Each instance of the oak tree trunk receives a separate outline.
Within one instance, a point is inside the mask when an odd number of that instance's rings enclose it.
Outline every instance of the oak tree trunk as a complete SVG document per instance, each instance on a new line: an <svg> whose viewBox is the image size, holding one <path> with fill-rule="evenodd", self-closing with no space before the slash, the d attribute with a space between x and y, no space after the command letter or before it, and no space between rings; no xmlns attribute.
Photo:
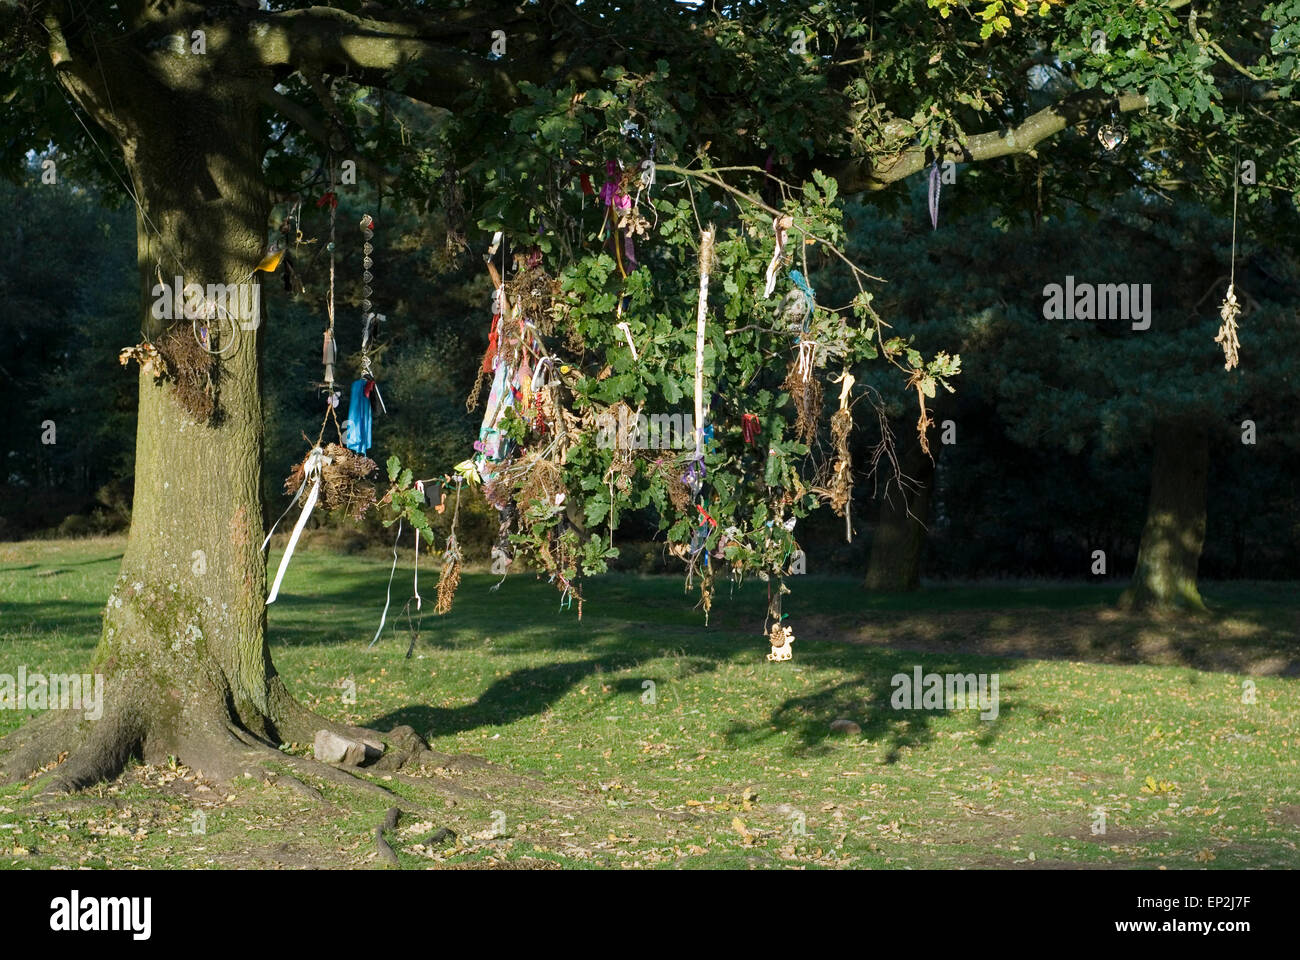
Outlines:
<svg viewBox="0 0 1300 960"><path fill-rule="evenodd" d="M1195 420L1182 419L1158 423L1156 429L1149 506L1132 583L1121 600L1121 605L1131 609L1205 609L1197 587L1197 569L1205 538L1209 439L1206 428Z"/></svg>
<svg viewBox="0 0 1300 960"><path fill-rule="evenodd" d="M104 675L104 714L94 722L73 711L50 712L13 734L4 745L3 776L13 780L43 769L51 771L50 788L72 789L115 774L131 755L155 762L171 756L218 779L235 776L278 756L281 741L308 743L321 726L358 736L358 731L319 719L293 701L272 665L266 638L266 566L259 492L263 437L260 360L261 324L215 323L215 411L209 422L198 422L178 401L174 384L140 371L133 515L121 571L107 604L93 671ZM182 275L184 284L255 282L253 271L264 251L269 204L261 167L264 133L256 102L212 76L159 89L156 78L113 77L120 146L137 201L140 315L122 326L133 340L138 325L154 341L169 327L192 337L191 321L155 320L152 314L154 284ZM118 345L104 344L106 366Z"/></svg>
<svg viewBox="0 0 1300 960"><path fill-rule="evenodd" d="M881 501L879 520L874 531L865 585L868 590L893 593L913 591L919 587L920 562L924 546L935 473L935 462L921 450L918 442L913 439L899 463L900 471L911 480L905 488L890 490L890 495Z"/></svg>

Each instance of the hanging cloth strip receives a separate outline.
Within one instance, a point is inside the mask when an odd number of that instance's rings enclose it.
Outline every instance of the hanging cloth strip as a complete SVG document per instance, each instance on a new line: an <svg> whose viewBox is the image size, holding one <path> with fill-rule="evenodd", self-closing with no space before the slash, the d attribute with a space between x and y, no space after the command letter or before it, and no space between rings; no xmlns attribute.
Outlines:
<svg viewBox="0 0 1300 960"><path fill-rule="evenodd" d="M777 273L786 253L787 232L794 222L790 216L779 216L773 218L773 227L775 238L775 245L773 254L767 269L765 286L763 295L765 299L771 296L774 291L777 279Z"/></svg>
<svg viewBox="0 0 1300 960"><path fill-rule="evenodd" d="M388 584L386 601L385 606L381 614L381 621L374 637L368 646L372 648L381 635L391 601L391 588L398 558L397 545L400 540L402 526L402 522L399 517L398 527L393 549L393 562Z"/></svg>
<svg viewBox="0 0 1300 960"><path fill-rule="evenodd" d="M324 456L322 448L316 447L310 453L304 467L305 483L310 482L312 485L301 513L288 543L266 602L268 606L275 601L288 565L302 531L318 499L321 485L321 472L324 465L332 462L330 458Z"/></svg>
<svg viewBox="0 0 1300 960"><path fill-rule="evenodd" d="M928 199L928 207L933 229L937 230L937 223L942 179L939 164L936 159L932 163L929 176Z"/></svg>
<svg viewBox="0 0 1300 960"><path fill-rule="evenodd" d="M344 422L344 445L354 452L365 455L372 444L372 407L369 397L375 381L367 379L360 379L353 382L351 389L348 419Z"/></svg>
<svg viewBox="0 0 1300 960"><path fill-rule="evenodd" d="M797 370L802 380L806 382L811 378L817 343L813 341L801 340L798 345L798 359Z"/></svg>
<svg viewBox="0 0 1300 960"><path fill-rule="evenodd" d="M629 324L625 321L621 321L615 325L623 334L626 340L631 353L631 356L634 361L638 359L638 354L630 330Z"/></svg>
<svg viewBox="0 0 1300 960"><path fill-rule="evenodd" d="M791 269L790 278L804 295L807 302L807 312L804 318L803 329L808 330L815 306L815 292L811 287L804 275L798 269Z"/></svg>

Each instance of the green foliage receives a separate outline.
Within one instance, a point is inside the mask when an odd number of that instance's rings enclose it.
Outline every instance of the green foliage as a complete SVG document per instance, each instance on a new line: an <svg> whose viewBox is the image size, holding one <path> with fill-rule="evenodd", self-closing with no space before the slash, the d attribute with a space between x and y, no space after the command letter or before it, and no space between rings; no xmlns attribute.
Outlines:
<svg viewBox="0 0 1300 960"><path fill-rule="evenodd" d="M817 303L810 317L789 310L805 301L788 270L806 271L813 285L842 279L847 272L832 250L845 242L836 181L815 170L800 188L784 188L775 209L790 220L788 253L774 297L763 297L765 273L773 251L772 212L760 198L761 171L716 169L704 153L690 157L676 127L662 124L682 86L662 63L646 74L607 71L607 86L586 91L529 89L530 102L514 112L496 166L482 170L483 190L492 196L491 214L479 222L482 229L503 229L525 252L533 242L547 261L555 260L563 295L556 311L560 324L547 346L570 369L573 409L590 424L620 409L690 416L694 389L700 231L707 224L717 231L709 273L709 310L703 354L705 422L712 435L703 445L704 487L692 504L673 506L673 491L689 468L691 450L660 451L629 454L588 428L564 459L564 485L586 527L615 526L631 512L651 510L673 553L705 565L700 549L730 563L735 573L780 571L796 545L789 529L819 503L814 490L827 462L791 431L795 407L782 382L796 359L800 339L815 341L814 377L884 356L904 371L919 370L928 397L960 371L960 359L943 352L928 361L896 335L887 341L865 290L844 310ZM606 163L616 164L610 188L626 192L626 222L644 221L634 240L639 268L628 273L621 239L603 205L586 202L575 181L585 172L594 185L607 181ZM565 512L554 504L530 504L516 543L542 554ZM519 445L540 449L550 437L530 434L522 418L508 416L501 428ZM757 445L743 441L743 417L757 417L763 431ZM643 162L653 155L659 171L653 188L638 180ZM618 323L621 319L637 347L635 360ZM562 252L546 240L576 237ZM576 357L564 351L573 342L582 346Z"/></svg>

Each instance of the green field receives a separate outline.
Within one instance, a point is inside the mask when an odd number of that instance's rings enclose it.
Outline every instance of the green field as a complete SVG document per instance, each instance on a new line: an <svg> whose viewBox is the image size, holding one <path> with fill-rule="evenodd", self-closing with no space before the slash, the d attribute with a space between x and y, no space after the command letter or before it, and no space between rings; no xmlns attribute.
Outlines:
<svg viewBox="0 0 1300 960"><path fill-rule="evenodd" d="M404 659L412 635L403 605L411 587L409 557L399 566L389 627L371 650L389 571L386 559L306 550L297 555L269 620L273 657L297 697L326 716L383 730L408 723L448 758L436 770L371 778L396 796L361 795L322 780L314 797L272 780L218 784L180 765L133 765L120 780L69 797L37 797L32 782L0 789L0 866L347 867L376 865L375 829L389 805L405 812L389 839L404 867L1131 867L1300 867L1300 591L1295 584L1202 584L1210 618L1154 620L1113 610L1121 584L986 584L934 587L904 598L868 597L852 579L799 577L786 607L796 634L792 663L768 664L761 634L765 584L719 585L708 627L678 578L613 575L587 585L583 619L559 608L555 589L522 573L490 593L495 576L467 574L450 615L432 616L433 564L420 575L426 610L412 659ZM0 672L77 672L86 667L124 542L100 540L0 544ZM918 666L928 673L998 674L1001 696L997 718L983 721L975 710L895 711L890 678ZM16 727L24 716L0 710L0 734ZM836 719L853 720L861 732L831 733ZM1105 833L1092 832L1098 807L1106 811ZM311 744L289 744L285 751L308 755ZM456 834L424 843L440 827Z"/></svg>

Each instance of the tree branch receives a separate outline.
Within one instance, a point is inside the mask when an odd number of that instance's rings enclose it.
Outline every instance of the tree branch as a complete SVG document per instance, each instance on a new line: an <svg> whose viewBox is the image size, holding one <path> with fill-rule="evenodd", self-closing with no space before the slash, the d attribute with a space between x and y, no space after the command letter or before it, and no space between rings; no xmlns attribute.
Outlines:
<svg viewBox="0 0 1300 960"><path fill-rule="evenodd" d="M933 158L939 161L978 162L1014 154L1029 153L1040 143L1068 127L1100 116L1112 109L1120 113L1142 110L1149 105L1144 94L1124 94L1117 97L1093 89L1073 94L1033 114L1016 127L966 136L964 144L956 139L949 140L936 150ZM844 194L867 190L878 190L918 172L925 167L930 155L926 149L914 146L907 149L889 166L873 167L869 161L846 163L833 172Z"/></svg>
<svg viewBox="0 0 1300 960"><path fill-rule="evenodd" d="M483 89L505 104L519 99L518 83L523 80L545 80L563 71L569 54L557 49L519 9L504 4L474 11L450 11L439 22L426 18L383 20L362 17L332 8L316 7L273 13L252 21L249 40L258 61L265 66L349 76L354 80L396 91L434 106L448 107L462 94ZM487 60L493 30L507 31L507 56L497 60ZM510 48L543 51L531 59L510 55ZM464 51L475 46L483 51L481 57Z"/></svg>
<svg viewBox="0 0 1300 960"><path fill-rule="evenodd" d="M335 145L331 141L331 128L307 108L291 98L273 89L263 90L260 96L261 100L283 117L296 125L313 140L330 150L336 150ZM387 186L392 186L397 178L354 149L354 158L358 166L373 182Z"/></svg>

